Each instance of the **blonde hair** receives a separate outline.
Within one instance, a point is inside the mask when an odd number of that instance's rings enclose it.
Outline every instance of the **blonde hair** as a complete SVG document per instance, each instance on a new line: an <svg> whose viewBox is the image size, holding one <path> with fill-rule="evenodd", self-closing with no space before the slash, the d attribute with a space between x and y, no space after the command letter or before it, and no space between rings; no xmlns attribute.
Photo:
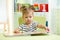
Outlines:
<svg viewBox="0 0 60 40"><path fill-rule="evenodd" d="M20 8L22 13L22 15L27 14L30 12L34 12L35 9L34 8L32 5L27 6L29 7L25 6L23 6Z"/></svg>

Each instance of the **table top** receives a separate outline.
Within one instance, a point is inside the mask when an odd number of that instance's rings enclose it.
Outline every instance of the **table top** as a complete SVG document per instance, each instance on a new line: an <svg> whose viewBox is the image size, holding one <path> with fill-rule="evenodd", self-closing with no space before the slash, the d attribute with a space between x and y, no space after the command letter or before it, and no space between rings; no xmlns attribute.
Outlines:
<svg viewBox="0 0 60 40"><path fill-rule="evenodd" d="M53 34L47 35L44 36L44 35L39 36L41 35L35 36L4 36L1 32L0 36L0 40L21 40L19 39L24 40L38 40L36 39L41 40L60 40L60 36L58 35Z"/></svg>

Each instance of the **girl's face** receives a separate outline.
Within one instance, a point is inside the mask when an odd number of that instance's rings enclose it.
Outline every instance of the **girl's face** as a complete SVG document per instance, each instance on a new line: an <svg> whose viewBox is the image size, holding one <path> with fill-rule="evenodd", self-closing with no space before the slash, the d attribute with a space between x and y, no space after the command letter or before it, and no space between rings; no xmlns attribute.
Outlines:
<svg viewBox="0 0 60 40"><path fill-rule="evenodd" d="M32 22L33 18L33 13L29 12L31 13L25 14L23 16L24 21L26 24L30 24Z"/></svg>

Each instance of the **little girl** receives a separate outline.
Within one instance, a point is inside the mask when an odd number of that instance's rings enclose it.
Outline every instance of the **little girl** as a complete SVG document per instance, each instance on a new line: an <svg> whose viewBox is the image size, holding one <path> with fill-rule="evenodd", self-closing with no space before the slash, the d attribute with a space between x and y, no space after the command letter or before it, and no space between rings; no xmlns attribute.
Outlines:
<svg viewBox="0 0 60 40"><path fill-rule="evenodd" d="M23 6L21 7L22 17L24 21L24 23L17 28L14 32L17 33L22 33L19 31L26 32L35 32L38 26L38 28L46 29L44 30L48 29L43 25L36 23L38 22L33 21L34 15L34 7L32 6L26 7L28 6Z"/></svg>

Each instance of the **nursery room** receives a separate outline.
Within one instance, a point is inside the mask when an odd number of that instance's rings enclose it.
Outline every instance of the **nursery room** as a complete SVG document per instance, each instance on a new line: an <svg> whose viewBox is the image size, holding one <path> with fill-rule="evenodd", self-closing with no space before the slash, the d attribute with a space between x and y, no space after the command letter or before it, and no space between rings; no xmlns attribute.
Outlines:
<svg viewBox="0 0 60 40"><path fill-rule="evenodd" d="M3 40L8 40L6 39L13 40L18 40L16 39L20 40L19 39L23 40L27 40L28 37L28 40L33 40L31 39L36 40L37 40L38 37L38 40L41 40L39 39L44 40L46 39L47 40L47 39L52 40L59 40L60 38L59 39L60 31L60 24L59 26L60 22L60 17L59 19L60 15L60 6L59 1L55 0L3 0L5 1L1 0L0 3L0 14L1 12L0 19L0 39Z"/></svg>

